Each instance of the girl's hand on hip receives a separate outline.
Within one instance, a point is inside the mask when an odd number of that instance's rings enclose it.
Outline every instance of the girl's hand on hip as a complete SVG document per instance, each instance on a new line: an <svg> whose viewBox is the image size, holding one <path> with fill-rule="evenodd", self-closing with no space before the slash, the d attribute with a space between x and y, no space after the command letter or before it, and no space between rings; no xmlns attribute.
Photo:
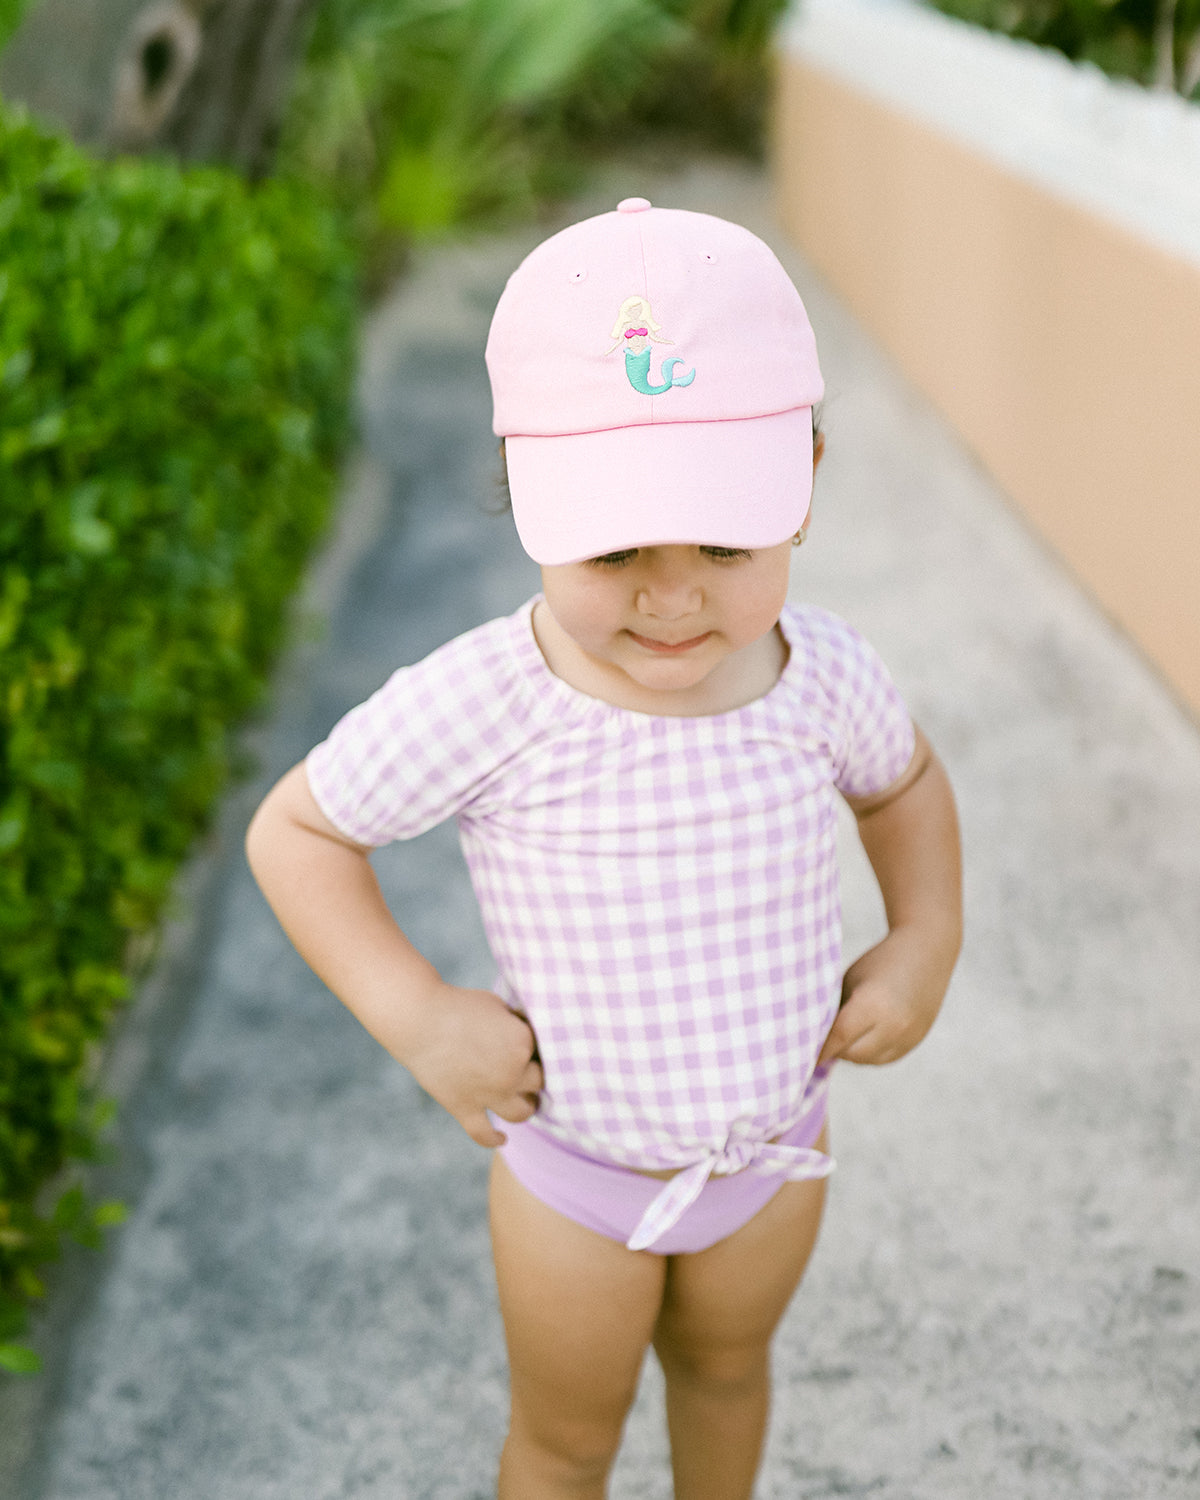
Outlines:
<svg viewBox="0 0 1200 1500"><path fill-rule="evenodd" d="M912 1050L927 1034L937 1015L946 989L953 960L947 961L941 945L920 940L916 933L897 928L849 967L844 977L841 1007L817 1060L822 1064L839 1059L861 1064L881 1065L893 1062Z"/></svg>
<svg viewBox="0 0 1200 1500"><path fill-rule="evenodd" d="M856 815L858 831L878 882L888 922L889 934L848 968L843 981L841 1008L818 1059L823 1064L840 1058L857 1063L886 1064L903 1056L923 1039L935 1019L947 989L962 942L961 861L956 811L948 777L925 737L917 727L910 766L892 786L873 796L846 799Z"/></svg>
<svg viewBox="0 0 1200 1500"><path fill-rule="evenodd" d="M544 1080L533 1031L526 1020L511 1010L495 993L441 983L428 1000L423 1025L402 1060L417 1082L452 1115L475 1142L490 1149L502 1145L507 1138L491 1125L486 1110L514 1123L529 1119L536 1111Z"/></svg>

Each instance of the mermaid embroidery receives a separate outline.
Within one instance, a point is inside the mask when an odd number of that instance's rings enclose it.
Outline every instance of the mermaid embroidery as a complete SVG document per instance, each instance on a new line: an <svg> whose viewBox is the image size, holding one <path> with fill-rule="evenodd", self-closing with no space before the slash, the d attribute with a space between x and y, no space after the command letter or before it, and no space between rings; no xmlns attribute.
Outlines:
<svg viewBox="0 0 1200 1500"><path fill-rule="evenodd" d="M660 395L675 387L687 387L695 378L694 368L679 377L674 374L675 367L683 363L682 359L673 357L662 362L660 373L663 383L656 386L650 383L651 341L668 344L672 341L660 336L661 324L654 320L648 300L635 294L624 301L610 336L615 340L608 353L624 346L626 373L632 387L644 395Z"/></svg>

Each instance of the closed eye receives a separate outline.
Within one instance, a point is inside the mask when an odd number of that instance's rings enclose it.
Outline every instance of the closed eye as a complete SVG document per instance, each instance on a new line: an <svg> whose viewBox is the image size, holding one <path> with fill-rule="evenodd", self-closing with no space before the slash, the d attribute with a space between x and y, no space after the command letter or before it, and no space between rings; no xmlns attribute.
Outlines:
<svg viewBox="0 0 1200 1500"><path fill-rule="evenodd" d="M602 568L620 568L634 559L638 554L639 548L614 551L607 554L603 554L587 560L587 566ZM702 555L718 562L728 562L748 560L753 556L751 550L702 545L698 548Z"/></svg>

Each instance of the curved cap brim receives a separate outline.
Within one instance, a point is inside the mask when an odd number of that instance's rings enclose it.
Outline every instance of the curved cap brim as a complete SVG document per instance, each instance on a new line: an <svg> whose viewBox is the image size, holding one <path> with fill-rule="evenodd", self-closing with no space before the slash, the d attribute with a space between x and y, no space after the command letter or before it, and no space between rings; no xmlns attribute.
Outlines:
<svg viewBox="0 0 1200 1500"><path fill-rule="evenodd" d="M806 406L774 414L734 420L651 424L556 436L509 435L505 444L514 518L524 550L539 564L559 565L637 546L688 544L757 549L776 545L790 538L805 521L811 497L813 472L812 407Z"/></svg>

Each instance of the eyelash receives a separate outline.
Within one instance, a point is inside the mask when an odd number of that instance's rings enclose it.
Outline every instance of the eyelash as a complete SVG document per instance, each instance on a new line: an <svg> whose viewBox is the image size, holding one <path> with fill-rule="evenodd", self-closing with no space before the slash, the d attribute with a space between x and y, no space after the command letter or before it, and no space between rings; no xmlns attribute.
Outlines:
<svg viewBox="0 0 1200 1500"><path fill-rule="evenodd" d="M637 555L637 549L627 549L589 559L589 566L614 569L622 567ZM750 559L752 552L745 549L735 549L707 546L702 546L700 550L702 554L717 562L726 562Z"/></svg>

